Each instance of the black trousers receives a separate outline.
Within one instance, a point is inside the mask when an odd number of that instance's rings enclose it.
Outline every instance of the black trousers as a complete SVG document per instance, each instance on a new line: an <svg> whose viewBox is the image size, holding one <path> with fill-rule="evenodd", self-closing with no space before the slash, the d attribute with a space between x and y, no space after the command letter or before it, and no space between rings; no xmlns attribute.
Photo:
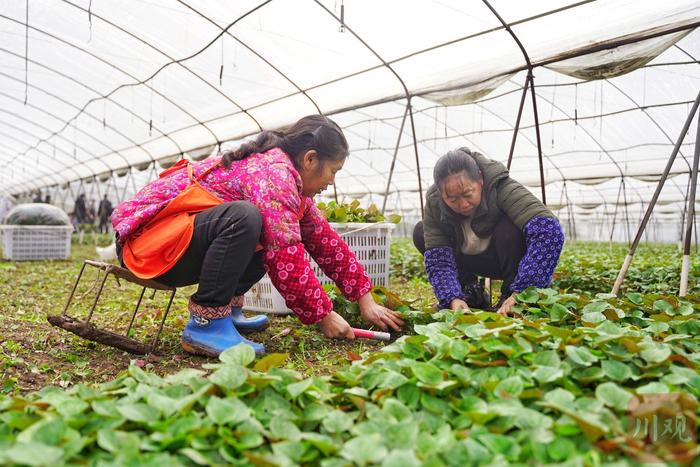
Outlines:
<svg viewBox="0 0 700 467"><path fill-rule="evenodd" d="M254 252L262 230L262 218L256 206L246 201L236 201L219 205L202 212L195 216L193 237L187 251L169 271L153 279L165 285L177 287L195 284L199 284L196 293L191 297L194 302L202 306L217 307L227 305L233 296L242 295L261 279L265 273L262 258L262 252ZM118 247L118 256L123 265L121 251Z"/></svg>
<svg viewBox="0 0 700 467"><path fill-rule="evenodd" d="M476 282L477 276L487 277L502 280L501 297L507 298L511 293L510 286L516 277L519 263L525 252L525 240L522 231L515 226L510 219L504 216L495 227L489 246L484 252L474 255L466 255L457 250L455 253L459 279L462 286ZM415 227L413 233L413 242L417 249L423 254L425 253L425 245L423 224L421 220Z"/></svg>

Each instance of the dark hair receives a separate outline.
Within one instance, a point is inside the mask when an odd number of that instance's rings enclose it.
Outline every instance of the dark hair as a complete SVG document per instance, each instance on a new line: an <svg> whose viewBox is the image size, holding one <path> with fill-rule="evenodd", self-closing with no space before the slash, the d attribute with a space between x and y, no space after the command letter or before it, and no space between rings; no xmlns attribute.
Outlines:
<svg viewBox="0 0 700 467"><path fill-rule="evenodd" d="M229 167L232 161L244 159L254 153L262 153L276 147L282 149L290 158L293 164L298 168L300 163L298 158L309 150L316 150L321 161L332 160L344 160L348 155L349 151L347 141L340 127L333 120L321 115L311 115L302 118L290 127L280 131L262 131L255 140L244 143L237 149L225 152L223 156L223 163L225 167Z"/></svg>
<svg viewBox="0 0 700 467"><path fill-rule="evenodd" d="M478 181L481 177L481 172L478 165L472 155L472 151L467 148L462 147L451 151L438 159L433 171L434 182L437 186L449 176L464 171L465 171L469 179L473 181Z"/></svg>

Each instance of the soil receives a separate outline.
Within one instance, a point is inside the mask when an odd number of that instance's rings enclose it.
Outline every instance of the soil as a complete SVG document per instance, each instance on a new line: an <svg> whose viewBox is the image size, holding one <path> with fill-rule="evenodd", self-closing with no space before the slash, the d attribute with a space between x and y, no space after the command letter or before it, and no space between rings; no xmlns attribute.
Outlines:
<svg viewBox="0 0 700 467"><path fill-rule="evenodd" d="M179 334L187 319L186 302L194 288L179 288L164 327L156 354L140 356L84 339L49 323L48 316L61 314L84 259L96 258L94 245L73 245L71 259L64 261L0 262L0 393L28 393L49 385L65 387L81 383L96 383L111 380L133 363L162 375L172 373L187 367L198 368L215 360L184 353L179 342ZM251 340L264 343L269 353L289 353L285 366L308 374L329 374L364 352L379 350L384 344L366 340L332 341L324 338L315 326L304 326L293 316L270 315L270 328L248 335ZM97 326L116 333L125 330L141 288L128 289L123 282L118 284L110 279L106 284L92 321ZM155 334L169 293L163 291L150 302L148 292L134 323L134 339L149 343ZM91 306L99 276L86 269L68 313L80 319Z"/></svg>

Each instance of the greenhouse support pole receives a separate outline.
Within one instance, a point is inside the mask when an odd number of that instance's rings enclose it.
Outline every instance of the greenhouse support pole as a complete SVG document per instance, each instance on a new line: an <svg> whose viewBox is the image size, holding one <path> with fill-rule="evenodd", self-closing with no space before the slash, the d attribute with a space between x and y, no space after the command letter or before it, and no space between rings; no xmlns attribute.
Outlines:
<svg viewBox="0 0 700 467"><path fill-rule="evenodd" d="M504 28L511 36L516 43L522 53L527 65L528 74L528 78L526 82L529 81L531 97L532 97L533 111L538 149L540 176L541 183L542 199L543 204L546 205L546 200L543 165L543 161L539 123L535 89L534 84L533 66L528 53L520 40L510 26L487 0L482 1L497 18Z"/></svg>
<svg viewBox="0 0 700 467"><path fill-rule="evenodd" d="M679 297L685 297L687 293L688 277L690 261L689 257L693 233L693 226L695 218L695 205L698 170L700 155L700 113L697 128L695 146L690 187L690 194L688 199L687 218L687 227L685 233L685 238L684 251L682 259L681 275L680 282Z"/></svg>
<svg viewBox="0 0 700 467"><path fill-rule="evenodd" d="M132 179L132 167L129 167L129 171L124 181L124 186L121 195L120 199L126 199L126 193L128 188L128 184L130 180L131 177Z"/></svg>
<svg viewBox="0 0 700 467"><path fill-rule="evenodd" d="M512 138L511 146L508 159L507 165L507 169L510 170L515 147L523 110L526 97L531 76L532 75L528 72L525 82L523 86L523 91L521 97L520 103Z"/></svg>
<svg viewBox="0 0 700 467"><path fill-rule="evenodd" d="M620 197L622 189L622 181L621 183L618 192L615 205L615 209L613 213L613 216L610 231L609 246L611 250L614 236L615 224L617 220L617 215L620 203Z"/></svg>
<svg viewBox="0 0 700 467"><path fill-rule="evenodd" d="M538 157L540 176L542 202L546 207L547 203L546 198L543 162L543 158L540 133L538 111L537 109L536 96L534 84L534 77L532 74L532 69L529 70L530 78L530 86L535 124L535 128L538 152Z"/></svg>
<svg viewBox="0 0 700 467"><path fill-rule="evenodd" d="M628 270L642 235L660 194L687 132L700 104L700 91L696 98L685 122L672 152L652 198L647 207L646 211L638 229L637 233L617 277L611 293L617 295Z"/></svg>
<svg viewBox="0 0 700 467"><path fill-rule="evenodd" d="M425 217L424 216L424 208L423 193L419 157L417 143L417 138L416 133L413 113L411 101L411 96L409 95L408 99L407 108L410 119L415 157L417 175L418 181L419 197L421 212L421 218Z"/></svg>
<svg viewBox="0 0 700 467"><path fill-rule="evenodd" d="M381 213L384 214L385 212L391 181L395 167L396 160L402 136L409 108L406 106L402 121L400 127L398 136L392 160L388 177L382 208Z"/></svg>
<svg viewBox="0 0 700 467"><path fill-rule="evenodd" d="M689 178L687 183L685 197L683 201L684 202L680 225L679 224L679 229L678 236L679 234L678 247L678 251L681 252L683 245L683 227L685 224L686 215L686 211L688 206L688 199L690 187L691 180Z"/></svg>

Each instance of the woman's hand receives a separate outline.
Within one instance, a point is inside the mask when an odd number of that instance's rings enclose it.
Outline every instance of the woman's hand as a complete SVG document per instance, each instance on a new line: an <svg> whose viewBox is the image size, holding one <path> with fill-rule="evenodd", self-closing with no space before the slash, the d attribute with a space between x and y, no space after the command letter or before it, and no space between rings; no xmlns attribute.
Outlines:
<svg viewBox="0 0 700 467"><path fill-rule="evenodd" d="M319 325L324 336L328 338L341 338L354 339L354 334L350 326L345 319L334 311L332 311L318 322Z"/></svg>
<svg viewBox="0 0 700 467"><path fill-rule="evenodd" d="M453 299L450 304L450 309L454 311L460 310L469 311L470 311L468 304L464 301L460 299Z"/></svg>
<svg viewBox="0 0 700 467"><path fill-rule="evenodd" d="M398 313L376 303L370 292L361 297L358 301L361 315L366 322L374 324L383 330L387 330L387 327L391 327L394 331L399 331L404 324Z"/></svg>
<svg viewBox="0 0 700 467"><path fill-rule="evenodd" d="M515 298L513 293L513 295L509 296L502 304L498 311L496 312L504 316L507 316L512 313L512 308L515 306L516 302Z"/></svg>

